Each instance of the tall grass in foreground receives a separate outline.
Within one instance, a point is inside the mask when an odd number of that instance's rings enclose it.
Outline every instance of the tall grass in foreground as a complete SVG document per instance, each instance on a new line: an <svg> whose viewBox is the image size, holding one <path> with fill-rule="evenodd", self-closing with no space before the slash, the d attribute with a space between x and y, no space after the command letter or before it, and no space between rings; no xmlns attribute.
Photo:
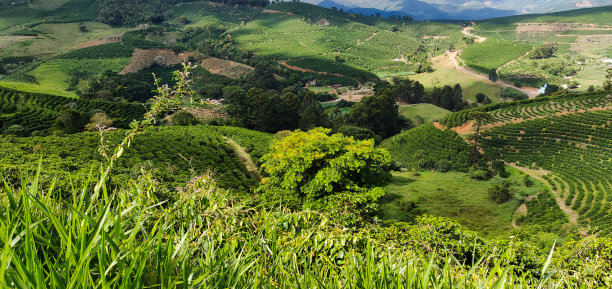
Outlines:
<svg viewBox="0 0 612 289"><path fill-rule="evenodd" d="M500 255L486 256L467 266L450 257L418 250L407 251L380 243L364 234L351 234L331 225L326 218L314 212L291 212L253 208L248 203L233 201L225 191L216 187L213 178L206 176L196 178L178 192L180 198L173 204L159 203L155 197L153 182L145 176L111 195L104 190L98 198L87 181L72 191L72 198L64 201L52 187L46 189L38 188L37 175L29 181L25 177L17 189L4 183L0 211L0 286L4 288L485 288L534 287L551 288L564 284L562 279L551 280L550 256L542 271L544 278L538 279L515 271L508 261L514 253L511 248Z"/></svg>

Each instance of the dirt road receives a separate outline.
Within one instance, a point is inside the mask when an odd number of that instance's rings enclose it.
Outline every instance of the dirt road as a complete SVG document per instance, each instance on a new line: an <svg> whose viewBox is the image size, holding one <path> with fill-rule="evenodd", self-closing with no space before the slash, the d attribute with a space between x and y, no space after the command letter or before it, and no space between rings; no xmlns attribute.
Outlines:
<svg viewBox="0 0 612 289"><path fill-rule="evenodd" d="M461 54L462 50L452 52L448 52L449 56L448 58L452 65L459 71L466 74L473 76L482 80L491 82L488 77L488 75L485 75L465 67L458 64L457 58ZM502 80L498 80L496 83L504 87L508 87L516 89L528 95L529 98L532 99L539 95L537 88L529 87L518 87ZM476 43L480 43L486 41L487 37L478 36L471 33L472 27L466 27L461 30L463 34L469 37L474 37ZM514 60L509 63L505 64L504 66L514 62ZM521 58L527 55L528 53L521 57Z"/></svg>

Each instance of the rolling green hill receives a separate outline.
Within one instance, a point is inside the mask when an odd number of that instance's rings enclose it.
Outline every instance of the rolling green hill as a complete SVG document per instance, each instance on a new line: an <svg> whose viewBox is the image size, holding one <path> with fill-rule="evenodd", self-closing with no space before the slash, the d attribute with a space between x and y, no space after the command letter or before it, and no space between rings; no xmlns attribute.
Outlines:
<svg viewBox="0 0 612 289"><path fill-rule="evenodd" d="M24 131L20 134L27 135L33 134L44 135L49 134L49 129L53 126L61 112L66 110L70 110L85 114L95 113L97 111L101 111L107 114L114 122L114 126L122 128L127 128L130 122L135 119L140 119L145 111L145 106L137 104L110 102L96 100L78 99L59 96L35 93L31 93L0 87L0 125L3 133L12 126L20 126Z"/></svg>
<svg viewBox="0 0 612 289"><path fill-rule="evenodd" d="M610 225L612 221L612 185L609 181L612 177L612 158L612 142L612 129L610 123L612 110L606 110L557 115L529 120L514 124L509 124L486 131L485 138L486 150L491 153L498 154L507 162L530 169L534 175L546 180L555 193L561 206L572 214L577 214L579 223L588 229L588 233L606 236L610 234Z"/></svg>
<svg viewBox="0 0 612 289"><path fill-rule="evenodd" d="M154 127L146 130L133 142L126 155L118 162L111 181L115 185L123 184L130 179L136 179L139 175L150 173L159 184L159 192L166 197L174 197L168 194L168 190L180 186L184 186L195 174L200 175L211 171L221 186L243 192L251 191L256 183L249 175L234 151L221 136L226 135L244 146L254 157L261 156L268 148L271 139L270 135L238 128L222 127L193 126L191 127ZM42 160L42 165L49 178L42 180L46 185L53 177L57 178L59 190L69 190L69 184L76 180L84 181L92 168L95 173L104 162L104 158L97 152L100 142L100 133L80 133L62 137L32 137L28 138L0 137L0 168L3 176L9 180L18 180L21 172L31 172L36 169L38 160ZM124 135L124 130L109 132L105 137L108 146L112 146L118 143Z"/></svg>
<svg viewBox="0 0 612 289"><path fill-rule="evenodd" d="M558 48L553 57L544 59L533 59L526 57L503 67L498 72L502 78L514 83L539 87L544 83L560 85L566 84L579 91L584 91L590 85L601 86L603 82L606 66L602 59L609 58L607 51L612 48L612 6L592 8L545 14L525 15L484 20L473 26L473 33L491 39L522 42L537 48L547 44L555 44Z"/></svg>

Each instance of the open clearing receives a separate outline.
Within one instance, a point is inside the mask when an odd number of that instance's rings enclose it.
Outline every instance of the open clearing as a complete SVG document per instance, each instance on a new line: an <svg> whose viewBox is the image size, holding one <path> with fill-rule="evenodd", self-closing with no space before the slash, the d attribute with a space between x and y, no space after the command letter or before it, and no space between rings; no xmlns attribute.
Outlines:
<svg viewBox="0 0 612 289"><path fill-rule="evenodd" d="M86 79L90 76L96 76L101 74L108 70L117 72L131 61L126 58L118 58L116 59L56 59L48 61L28 73L36 78L37 82L43 87L49 88L60 91L68 89L69 83L73 75L78 75Z"/></svg>
<svg viewBox="0 0 612 289"><path fill-rule="evenodd" d="M201 65L203 67L213 74L223 75L224 76L233 79L238 79L244 76L246 76L254 72L254 68L245 64L240 63L228 60L221 59L213 57L210 57L202 60Z"/></svg>
<svg viewBox="0 0 612 289"><path fill-rule="evenodd" d="M36 39L36 36L0 36L0 48L2 48L7 47L11 45L29 40Z"/></svg>
<svg viewBox="0 0 612 289"><path fill-rule="evenodd" d="M471 179L467 173L453 172L444 173L434 172L422 172L417 175L407 172L405 173L394 173L392 181L386 188L387 193L381 203L380 211L383 218L403 220L408 220L416 215L427 214L452 218L469 228L483 234L500 235L506 234L511 227L513 215L520 205L520 201L514 199L502 204L498 204L488 198L488 188L494 184L493 180L483 181ZM522 191L530 195L536 195L546 187L541 183L536 181L532 187L524 187L523 182L524 174L518 170L510 167L505 168L511 175L506 179L510 184L510 192Z"/></svg>
<svg viewBox="0 0 612 289"><path fill-rule="evenodd" d="M83 22L89 31L87 32L80 32L78 23L47 23L38 25L32 28L40 32L37 38L28 40L28 45L22 45L18 43L2 48L0 51L3 55L12 56L35 56L55 54L75 49L88 41L114 35L120 35L129 30L128 28L114 28L105 24L97 22Z"/></svg>
<svg viewBox="0 0 612 289"><path fill-rule="evenodd" d="M422 83L427 90L432 90L434 86L454 85L458 82L462 87L465 99L471 102L476 102L475 95L478 93L483 93L491 98L492 102L502 102L501 93L505 87L500 84L491 82L487 77L472 71L467 70L457 65L454 59L457 52L450 52L434 58L432 60L434 72L415 75L410 77L410 79L416 80Z"/></svg>
<svg viewBox="0 0 612 289"><path fill-rule="evenodd" d="M188 60L190 53L186 52L185 53L175 54L172 50L168 49L147 49L149 50L135 48L132 57L131 62L120 71L120 74L135 73L143 69L151 66L154 62L162 66L171 66L179 64Z"/></svg>
<svg viewBox="0 0 612 289"><path fill-rule="evenodd" d="M409 104L407 105L400 105L399 110L400 114L410 120L414 124L418 124L418 117L422 118L423 121L435 121L442 120L446 116L451 113L450 111L436 106L431 104Z"/></svg>
<svg viewBox="0 0 612 289"><path fill-rule="evenodd" d="M0 86L21 91L33 93L37 93L55 95L74 98L78 96L73 92L68 92L64 90L58 89L52 87L48 87L30 83L12 82L4 82L0 81Z"/></svg>

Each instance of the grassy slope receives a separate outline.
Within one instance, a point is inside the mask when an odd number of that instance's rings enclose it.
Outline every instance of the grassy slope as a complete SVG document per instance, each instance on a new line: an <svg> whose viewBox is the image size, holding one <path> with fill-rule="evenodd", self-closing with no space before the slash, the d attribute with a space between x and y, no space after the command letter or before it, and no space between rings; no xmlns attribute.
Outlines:
<svg viewBox="0 0 612 289"><path fill-rule="evenodd" d="M31 44L25 46L21 44L15 44L4 48L0 50L3 55L10 56L32 56L51 55L60 53L75 49L81 44L93 39L97 39L100 37L112 35L119 35L128 30L127 28L114 28L105 24L97 22L83 22L90 31L86 32L79 31L79 23L43 23L32 28L40 32L38 39L30 40Z"/></svg>
<svg viewBox="0 0 612 289"><path fill-rule="evenodd" d="M443 119L446 115L450 114L451 112L445 109L436 106L431 104L415 104L413 105L401 105L399 109L401 115L412 121L412 123L416 123L417 121L416 117L418 116L422 118L426 121L430 121L439 120Z"/></svg>
<svg viewBox="0 0 612 289"><path fill-rule="evenodd" d="M95 19L98 15L99 3L95 0L50 0L38 1L37 5L26 6L22 6L12 9L4 9L0 11L0 35L21 29L20 25L30 25L45 22L81 22ZM43 3L47 1L51 3Z"/></svg>
<svg viewBox="0 0 612 289"><path fill-rule="evenodd" d="M466 73L458 72L454 66L450 62L449 55L441 55L432 60L435 71L430 73L424 73L408 77L422 83L427 90L431 90L436 86L452 85L459 83L463 90L464 99L472 102L476 102L475 95L478 93L483 93L491 98L493 102L502 102L501 93L504 89L500 86L482 80Z"/></svg>
<svg viewBox="0 0 612 289"><path fill-rule="evenodd" d="M29 74L35 77L41 87L41 90L49 89L59 91L65 91L68 87L69 82L71 78L70 73L79 73L85 80L89 74L89 76L100 75L106 71L111 70L115 72L119 72L124 67L129 64L130 59L126 58L119 58L115 59L83 59L79 60L73 59L65 59L51 60L46 62L30 72Z"/></svg>
<svg viewBox="0 0 612 289"><path fill-rule="evenodd" d="M546 14L537 14L523 15L483 20L478 22L477 28L484 30L491 29L508 28L514 26L515 23L545 23L558 22L581 23L609 24L612 13L612 6L607 6L605 7L591 8L568 11Z"/></svg>
<svg viewBox="0 0 612 289"><path fill-rule="evenodd" d="M448 217L456 220L468 228L484 234L493 235L503 235L511 229L512 216L520 204L519 200L513 199L503 204L497 204L489 199L487 189L495 183L491 181L472 180L467 173L453 172L446 173L430 172L421 172L417 177L411 173L394 173L392 181L386 188L387 194L383 199L380 209L382 218L404 220L413 218L415 211L406 210L408 202L415 202L417 210L430 215ZM511 183L510 192L522 192L532 195L537 195L541 191L546 190L542 183L536 182L534 186L528 188L523 185L523 173L515 169L507 167L510 177L506 179Z"/></svg>
<svg viewBox="0 0 612 289"><path fill-rule="evenodd" d="M66 91L62 89L57 89L52 87L48 87L30 83L14 82L6 82L0 81L0 86L21 91L33 93L37 93L55 95L59 96L75 98L76 94L73 92Z"/></svg>

